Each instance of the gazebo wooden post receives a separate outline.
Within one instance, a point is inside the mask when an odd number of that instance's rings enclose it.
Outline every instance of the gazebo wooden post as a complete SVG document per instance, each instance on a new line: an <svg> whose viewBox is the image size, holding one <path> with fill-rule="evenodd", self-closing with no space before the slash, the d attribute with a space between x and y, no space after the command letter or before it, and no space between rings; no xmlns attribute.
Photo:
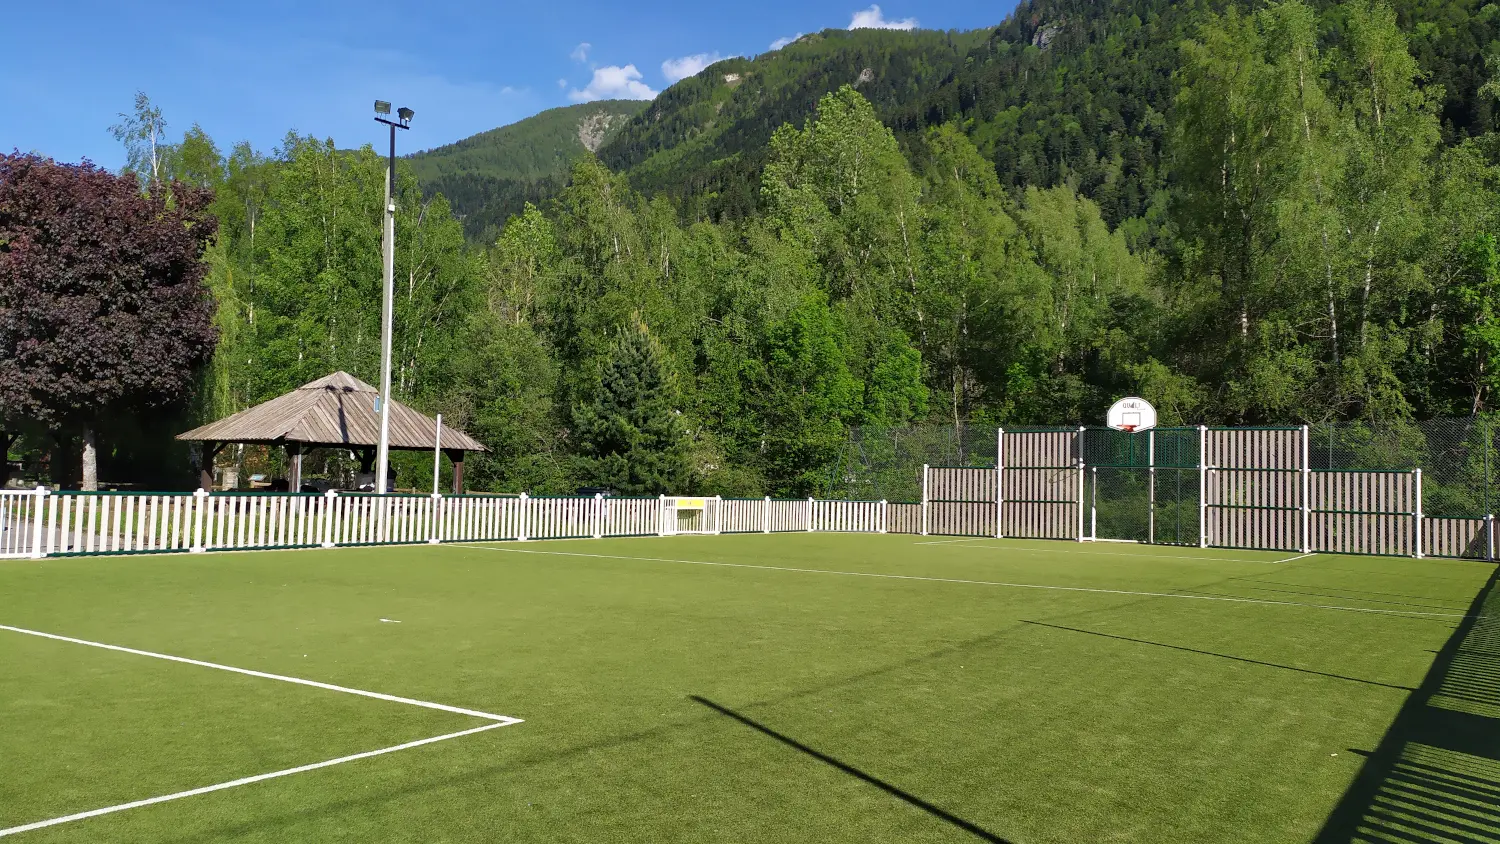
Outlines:
<svg viewBox="0 0 1500 844"><path fill-rule="evenodd" d="M302 485L303 447L301 442L287 442L285 445L289 459L288 488L289 493L299 493Z"/></svg>
<svg viewBox="0 0 1500 844"><path fill-rule="evenodd" d="M452 495L463 495L463 472L465 451L461 449L444 449L444 453L448 456L453 465Z"/></svg>
<svg viewBox="0 0 1500 844"><path fill-rule="evenodd" d="M8 481L10 468L9 459L9 450L19 437L19 433L14 433L0 430L0 489L4 488Z"/></svg>
<svg viewBox="0 0 1500 844"><path fill-rule="evenodd" d="M215 456L225 447L226 443L205 440L202 444L200 460L200 488L211 493L214 488L214 478L213 473Z"/></svg>

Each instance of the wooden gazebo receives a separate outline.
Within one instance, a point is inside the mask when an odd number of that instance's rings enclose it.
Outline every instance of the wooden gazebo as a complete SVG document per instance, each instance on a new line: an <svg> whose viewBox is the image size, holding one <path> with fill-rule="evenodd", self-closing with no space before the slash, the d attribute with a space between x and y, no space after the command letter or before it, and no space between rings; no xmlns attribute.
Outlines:
<svg viewBox="0 0 1500 844"><path fill-rule="evenodd" d="M178 435L177 440L203 442L201 468L203 489L213 489L213 459L225 445L236 443L285 447L289 458L289 488L294 492L301 488L303 454L314 448L348 449L360 456L363 472L369 472L379 443L380 415L377 408L378 390L342 370L226 418ZM389 447L394 450L431 450L437 447L437 421L393 400L390 414ZM444 425L440 447L454 465L452 492L462 495L464 455L468 451L484 452L488 449L462 431Z"/></svg>

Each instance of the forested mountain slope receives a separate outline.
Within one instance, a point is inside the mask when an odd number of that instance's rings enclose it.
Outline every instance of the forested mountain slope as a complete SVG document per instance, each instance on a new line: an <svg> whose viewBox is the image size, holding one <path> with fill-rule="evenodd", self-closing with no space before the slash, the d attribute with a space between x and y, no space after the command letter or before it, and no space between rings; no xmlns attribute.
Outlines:
<svg viewBox="0 0 1500 844"><path fill-rule="evenodd" d="M546 110L523 120L446 145L406 157L427 194L442 193L465 221L467 230L473 235L499 226L529 198L539 199L560 187L560 178L580 156L595 152L648 104L631 100L606 100Z"/></svg>
<svg viewBox="0 0 1500 844"><path fill-rule="evenodd" d="M957 121L995 167L1002 184L1016 194L1027 186L1069 185L1097 202L1111 226L1130 221L1133 235L1150 229L1150 208L1167 201L1170 168L1165 160L1167 116L1177 93L1182 44L1208 16L1232 7L1251 10L1264 4L1218 0L1029 0L995 28L967 32L823 31L752 59L728 59L676 84L619 126L596 152L603 163L648 195L664 194L677 200L690 218L741 219L755 212L767 141L776 126L806 120L821 96L847 83L860 90L918 163L923 157L921 135L934 126ZM1496 98L1479 92L1500 67L1500 5L1484 0L1397 0L1393 5L1428 89L1441 95L1438 114L1445 143L1481 134L1497 126ZM483 166L469 166L461 179L424 162L415 169L427 193L442 191L466 219L471 235L498 225L526 201L543 202L561 188L554 171L533 166L523 152L509 168L499 160L512 149L489 143L489 132L443 150L486 149ZM1331 49L1339 46L1347 13L1328 0L1318 2ZM575 108L544 113L500 132L574 112Z"/></svg>
<svg viewBox="0 0 1500 844"><path fill-rule="evenodd" d="M1179 85L1176 74L1183 61L1181 46L1210 15L1233 7L1251 11L1267 4L1197 0L1029 0L967 55L960 69L941 85L886 117L894 129L909 136L950 121L959 121L996 168L1002 184L1016 191L1028 185L1069 184L1095 200L1112 225L1145 214L1152 201L1165 202L1169 168L1163 159L1167 122ZM1439 116L1445 141L1449 143L1496 128L1496 98L1478 91L1500 68L1500 7L1482 0L1394 0L1393 7L1429 90L1441 92ZM1345 45L1348 10L1325 0L1310 4L1321 12L1330 50Z"/></svg>
<svg viewBox="0 0 1500 844"><path fill-rule="evenodd" d="M828 30L803 37L783 48L751 59L739 58L724 60L669 88L600 150L599 159L612 170L628 173L633 186L647 193L695 199L695 207L713 211L716 216L744 217L756 207L759 177L772 131L786 123L801 123L813 113L820 98L844 85L853 85L882 115L892 112L950 78L970 51L984 40L986 32L960 32L865 30Z"/></svg>

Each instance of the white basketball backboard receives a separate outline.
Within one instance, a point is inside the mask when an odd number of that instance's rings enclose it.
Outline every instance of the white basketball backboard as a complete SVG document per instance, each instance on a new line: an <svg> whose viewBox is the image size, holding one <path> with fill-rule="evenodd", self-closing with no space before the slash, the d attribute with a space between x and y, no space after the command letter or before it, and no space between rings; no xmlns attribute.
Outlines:
<svg viewBox="0 0 1500 844"><path fill-rule="evenodd" d="M1147 430L1155 427L1157 423L1156 409L1146 400L1134 396L1118 400L1108 411L1106 423L1109 428L1131 432Z"/></svg>

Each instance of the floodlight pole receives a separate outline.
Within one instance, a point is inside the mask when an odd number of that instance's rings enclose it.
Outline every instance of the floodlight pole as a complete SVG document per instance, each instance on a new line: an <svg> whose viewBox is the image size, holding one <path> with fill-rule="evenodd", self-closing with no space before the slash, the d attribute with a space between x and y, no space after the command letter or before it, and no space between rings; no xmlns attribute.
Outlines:
<svg viewBox="0 0 1500 844"><path fill-rule="evenodd" d="M389 469L389 426L391 402L393 316L394 296L395 206L393 196L396 172L395 157L397 129L410 129L407 120L393 121L376 115L375 120L389 126L389 152L385 188L383 240L382 353L380 392L380 427L377 454L375 485L378 494L386 495ZM389 104L385 104L385 113L389 113Z"/></svg>

